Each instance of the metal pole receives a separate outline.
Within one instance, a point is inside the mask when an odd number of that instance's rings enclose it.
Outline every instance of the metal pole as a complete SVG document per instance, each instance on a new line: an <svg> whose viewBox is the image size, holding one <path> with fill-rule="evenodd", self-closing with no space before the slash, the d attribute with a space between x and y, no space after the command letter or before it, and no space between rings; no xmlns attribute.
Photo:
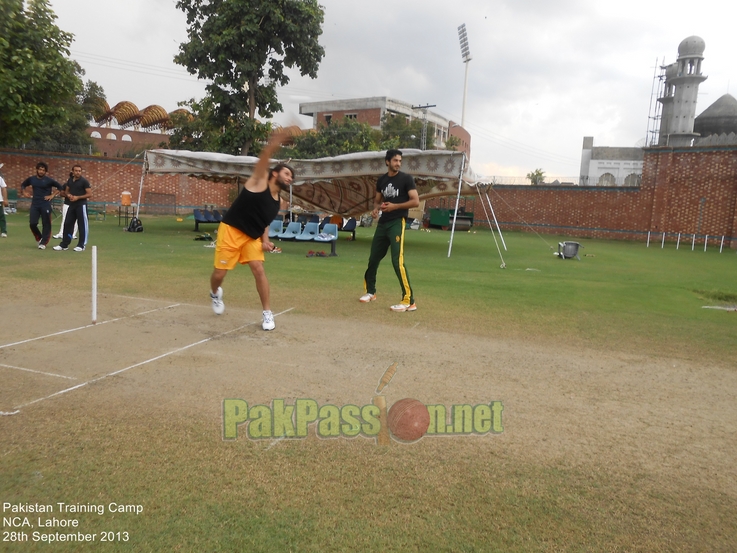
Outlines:
<svg viewBox="0 0 737 553"><path fill-rule="evenodd" d="M494 212L490 198L488 194L488 190L487 189L486 195L487 201L490 208L491 212L503 245L505 250L506 251L508 250L507 249L501 230ZM483 199L482 202L483 204Z"/></svg>
<svg viewBox="0 0 737 553"><path fill-rule="evenodd" d="M96 324L97 320L97 246L92 246L92 314L92 324Z"/></svg>
<svg viewBox="0 0 737 553"><path fill-rule="evenodd" d="M705 236L704 251L705 253L707 250L708 236L708 235Z"/></svg>
<svg viewBox="0 0 737 553"><path fill-rule="evenodd" d="M676 247L677 251L679 249L680 239L681 234L679 231L678 235L677 244L677 249Z"/></svg>
<svg viewBox="0 0 737 553"><path fill-rule="evenodd" d="M136 208L136 213L135 217L139 219L139 214L141 203L142 188L143 188L145 176L147 169L147 150L144 154L142 172L139 188L138 200Z"/></svg>
<svg viewBox="0 0 737 553"><path fill-rule="evenodd" d="M724 235L723 235L721 240L720 249L720 255L722 252L724 241Z"/></svg>
<svg viewBox="0 0 737 553"><path fill-rule="evenodd" d="M650 235L650 231L648 231L647 238L647 242L646 247L648 247L649 249Z"/></svg>
<svg viewBox="0 0 737 553"><path fill-rule="evenodd" d="M448 259L451 255L454 233L456 224L457 212L458 209L462 186L462 181L465 168L465 154L461 154L463 155L462 160L457 195L454 214L450 240L449 242Z"/></svg>
<svg viewBox="0 0 737 553"><path fill-rule="evenodd" d="M661 244L661 249L665 248L664 247L665 234L667 233L663 232Z"/></svg>
<svg viewBox="0 0 737 553"><path fill-rule="evenodd" d="M467 87L468 76L469 62L470 60L465 62L465 68L464 91L463 98L462 113L462 117L461 126L465 129L465 117L466 109Z"/></svg>

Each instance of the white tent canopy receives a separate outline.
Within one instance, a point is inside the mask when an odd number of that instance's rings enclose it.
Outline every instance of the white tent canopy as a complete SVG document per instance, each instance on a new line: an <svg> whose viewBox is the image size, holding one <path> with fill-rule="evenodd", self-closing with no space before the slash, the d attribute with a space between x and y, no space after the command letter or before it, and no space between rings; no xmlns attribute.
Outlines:
<svg viewBox="0 0 737 553"><path fill-rule="evenodd" d="M385 151L355 153L333 157L308 160L288 160L295 171L293 192L298 204L347 217L360 215L372 209L376 179L387 171L384 159ZM436 197L475 194L474 186L481 184L489 184L489 180L480 178L467 164L464 153L449 151L427 151L403 149L402 170L413 176L421 199ZM182 174L219 182L240 179L242 183L251 175L257 161L257 157L237 156L207 152L198 152L158 149L147 151L144 173L161 174ZM280 161L274 159L272 166Z"/></svg>

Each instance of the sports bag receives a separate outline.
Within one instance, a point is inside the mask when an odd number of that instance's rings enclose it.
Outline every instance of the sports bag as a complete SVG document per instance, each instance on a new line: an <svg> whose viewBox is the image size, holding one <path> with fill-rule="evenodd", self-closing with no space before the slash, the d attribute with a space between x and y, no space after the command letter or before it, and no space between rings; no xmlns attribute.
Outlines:
<svg viewBox="0 0 737 553"><path fill-rule="evenodd" d="M128 232L143 232L143 226L141 222L137 217L133 217L131 220L127 229Z"/></svg>

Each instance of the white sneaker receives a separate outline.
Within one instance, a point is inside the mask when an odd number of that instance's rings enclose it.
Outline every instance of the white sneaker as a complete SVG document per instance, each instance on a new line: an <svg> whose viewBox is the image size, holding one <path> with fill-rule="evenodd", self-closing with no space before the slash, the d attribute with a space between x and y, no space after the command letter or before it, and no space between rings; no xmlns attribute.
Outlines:
<svg viewBox="0 0 737 553"><path fill-rule="evenodd" d="M367 303L376 300L376 295L374 294L367 293L365 294L359 298L359 301L363 303Z"/></svg>
<svg viewBox="0 0 737 553"><path fill-rule="evenodd" d="M61 232L52 236L52 238L57 239L61 239L63 238L63 234Z"/></svg>
<svg viewBox="0 0 737 553"><path fill-rule="evenodd" d="M53 247L53 250L58 251L65 251L69 249L65 247L60 246L62 245L58 245Z"/></svg>
<svg viewBox="0 0 737 553"><path fill-rule="evenodd" d="M275 327L274 314L270 311L263 311L263 321L262 326L263 330L268 331L273 330Z"/></svg>
<svg viewBox="0 0 737 553"><path fill-rule="evenodd" d="M390 306L390 310L397 312L402 312L413 311L417 310L417 307L415 303L414 303L410 305L404 304L399 304Z"/></svg>
<svg viewBox="0 0 737 553"><path fill-rule="evenodd" d="M43 250L47 249L46 248L46 245L39 243L38 248L38 249Z"/></svg>
<svg viewBox="0 0 737 553"><path fill-rule="evenodd" d="M7 237L7 234L5 233L0 233L0 237L5 238Z"/></svg>
<svg viewBox="0 0 737 553"><path fill-rule="evenodd" d="M78 246L72 249L74 250L72 251L79 252L85 251L85 247L81 247Z"/></svg>
<svg viewBox="0 0 737 553"><path fill-rule="evenodd" d="M216 294L210 293L210 296L212 300L212 307L215 314L220 315L224 312L225 308L224 304L222 300L223 295L223 291L221 287L218 287Z"/></svg>

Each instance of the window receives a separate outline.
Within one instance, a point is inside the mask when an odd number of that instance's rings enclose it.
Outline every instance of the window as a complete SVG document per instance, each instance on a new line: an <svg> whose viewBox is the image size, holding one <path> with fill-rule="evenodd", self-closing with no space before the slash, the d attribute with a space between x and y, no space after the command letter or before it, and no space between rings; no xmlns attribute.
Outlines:
<svg viewBox="0 0 737 553"><path fill-rule="evenodd" d="M331 123L332 118L332 114L327 114L323 117L325 117L325 121L327 125L330 125Z"/></svg>
<svg viewBox="0 0 737 553"><path fill-rule="evenodd" d="M117 140L117 138L115 134L113 133L109 133L106 135L106 139L113 140Z"/></svg>
<svg viewBox="0 0 737 553"><path fill-rule="evenodd" d="M99 132L95 131L93 131L90 136L92 137L90 138L94 138L98 139L101 138L101 134Z"/></svg>
<svg viewBox="0 0 737 553"><path fill-rule="evenodd" d="M353 114L347 114L346 113L345 118L353 120L357 120L357 114L355 113L351 113Z"/></svg>
<svg viewBox="0 0 737 553"><path fill-rule="evenodd" d="M121 139L122 141L131 142L132 142L132 137L131 139L130 135L124 134Z"/></svg>

